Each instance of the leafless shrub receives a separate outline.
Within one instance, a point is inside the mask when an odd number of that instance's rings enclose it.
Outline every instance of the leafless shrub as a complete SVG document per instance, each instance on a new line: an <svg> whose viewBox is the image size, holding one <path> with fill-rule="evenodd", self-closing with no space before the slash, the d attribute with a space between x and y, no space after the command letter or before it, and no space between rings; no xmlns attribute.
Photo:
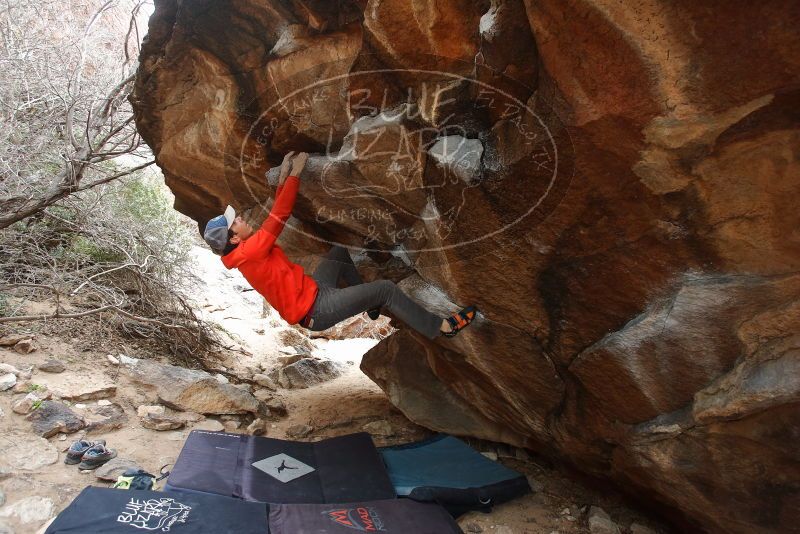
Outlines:
<svg viewBox="0 0 800 534"><path fill-rule="evenodd" d="M220 346L215 332L199 318L186 296L193 280L188 255L196 229L173 210L154 179L141 177L123 183L108 184L76 195L43 210L36 216L10 226L0 234L0 289L6 297L5 309L0 309L0 324L53 319L97 320L97 329L112 329L125 335L153 340L165 348L182 363L195 365L208 350ZM50 302L47 311L33 314L24 312L24 304L32 300ZM14 306L8 296L16 297Z"/></svg>
<svg viewBox="0 0 800 534"><path fill-rule="evenodd" d="M91 323L98 335L119 334L141 338L169 350L178 361L188 365L202 363L203 353L219 344L215 332L198 318L186 295L192 279L186 256L195 228L186 228L149 175L152 155L137 133L127 96L132 88L146 1L138 0L16 0L0 2L0 251L0 325L54 322L79 330Z"/></svg>
<svg viewBox="0 0 800 534"><path fill-rule="evenodd" d="M68 196L126 176L153 163L152 157L136 130L127 96L132 88L139 42L138 16L145 2L140 0L74 0L70 3L48 0L13 0L0 3L0 197L0 229L34 214Z"/></svg>

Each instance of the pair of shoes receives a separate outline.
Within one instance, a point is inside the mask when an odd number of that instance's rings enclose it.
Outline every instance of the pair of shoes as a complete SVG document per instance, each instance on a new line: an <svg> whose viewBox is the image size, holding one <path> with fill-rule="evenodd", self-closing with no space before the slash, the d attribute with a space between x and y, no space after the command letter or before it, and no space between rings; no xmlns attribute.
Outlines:
<svg viewBox="0 0 800 534"><path fill-rule="evenodd" d="M102 439L97 441L80 440L73 443L72 444L67 451L64 463L70 465L74 465L80 463L84 454L91 448L96 445L105 445L106 441Z"/></svg>
<svg viewBox="0 0 800 534"><path fill-rule="evenodd" d="M92 470L97 468L117 456L117 450L105 448L106 441L101 439L95 442L84 440L80 440L73 443L68 450L64 463L70 465L79 464L78 468L82 470Z"/></svg>
<svg viewBox="0 0 800 534"><path fill-rule="evenodd" d="M476 306L468 306L451 316L446 318L452 329L450 332L442 332L443 335L451 338L457 335L459 331L471 323L475 316L477 311Z"/></svg>
<svg viewBox="0 0 800 534"><path fill-rule="evenodd" d="M377 320L380 316L380 307L372 309L371 309L367 311L368 316L373 320Z"/></svg>

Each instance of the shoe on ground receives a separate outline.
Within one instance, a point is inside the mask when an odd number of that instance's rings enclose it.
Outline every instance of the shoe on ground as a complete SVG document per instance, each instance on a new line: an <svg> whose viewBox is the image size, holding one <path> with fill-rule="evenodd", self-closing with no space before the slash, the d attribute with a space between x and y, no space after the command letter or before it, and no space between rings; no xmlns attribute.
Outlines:
<svg viewBox="0 0 800 534"><path fill-rule="evenodd" d="M95 441L90 441L81 439L72 443L67 451L64 463L70 465L74 465L80 463L84 454L91 448L96 445L105 445L106 441L102 439Z"/></svg>
<svg viewBox="0 0 800 534"><path fill-rule="evenodd" d="M116 450L106 448L104 444L96 444L85 452L79 465L78 468L82 470L94 470L117 456Z"/></svg>

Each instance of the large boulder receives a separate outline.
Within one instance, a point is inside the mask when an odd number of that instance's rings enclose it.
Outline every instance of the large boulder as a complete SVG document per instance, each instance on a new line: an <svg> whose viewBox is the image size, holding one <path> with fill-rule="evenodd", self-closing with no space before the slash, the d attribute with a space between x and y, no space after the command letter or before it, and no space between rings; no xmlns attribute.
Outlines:
<svg viewBox="0 0 800 534"><path fill-rule="evenodd" d="M309 270L333 242L353 246L365 279L391 278L420 303L444 316L470 303L482 310L475 322L457 337L430 340L393 321L402 330L381 341L365 356L362 367L409 417L436 430L502 441L566 460L595 477L605 477L669 511L670 518L711 532L774 533L790 530L800 513L800 466L795 445L800 430L800 274L800 153L800 9L794 0L614 3L603 0L422 1L346 0L333 9L327 2L227 2L157 0L132 97L137 124L176 196L175 207L203 224L230 203L256 224L271 206L278 163L286 150L312 151L292 216L279 241L288 254Z"/></svg>
<svg viewBox="0 0 800 534"><path fill-rule="evenodd" d="M152 403L157 402L180 411L188 411L204 414L225 414L260 413L263 409L260 402L251 394L233 385L221 382L207 372L160 363L149 360L139 359L128 365L123 366L124 371L134 383L141 385Z"/></svg>

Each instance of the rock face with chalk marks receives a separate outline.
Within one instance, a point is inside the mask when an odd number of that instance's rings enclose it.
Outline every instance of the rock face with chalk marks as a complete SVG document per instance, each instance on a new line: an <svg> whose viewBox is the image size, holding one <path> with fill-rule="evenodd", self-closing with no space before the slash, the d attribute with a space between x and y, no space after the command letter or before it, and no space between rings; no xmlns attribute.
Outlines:
<svg viewBox="0 0 800 534"><path fill-rule="evenodd" d="M132 98L138 126L176 196L175 208L203 224L230 202L255 222L265 217L275 190L275 167L288 149L311 152L294 211L279 241L288 255L307 268L335 242L352 246L365 280L387 278L442 315L474 303L482 312L457 338L430 341L404 327L369 351L361 365L408 417L433 429L511 443L565 459L584 471L613 481L709 532L775 533L791 529L800 513L800 337L800 210L796 209L800 183L800 4L791 0L768 0L755 3L564 0L414 0L156 1Z"/></svg>

